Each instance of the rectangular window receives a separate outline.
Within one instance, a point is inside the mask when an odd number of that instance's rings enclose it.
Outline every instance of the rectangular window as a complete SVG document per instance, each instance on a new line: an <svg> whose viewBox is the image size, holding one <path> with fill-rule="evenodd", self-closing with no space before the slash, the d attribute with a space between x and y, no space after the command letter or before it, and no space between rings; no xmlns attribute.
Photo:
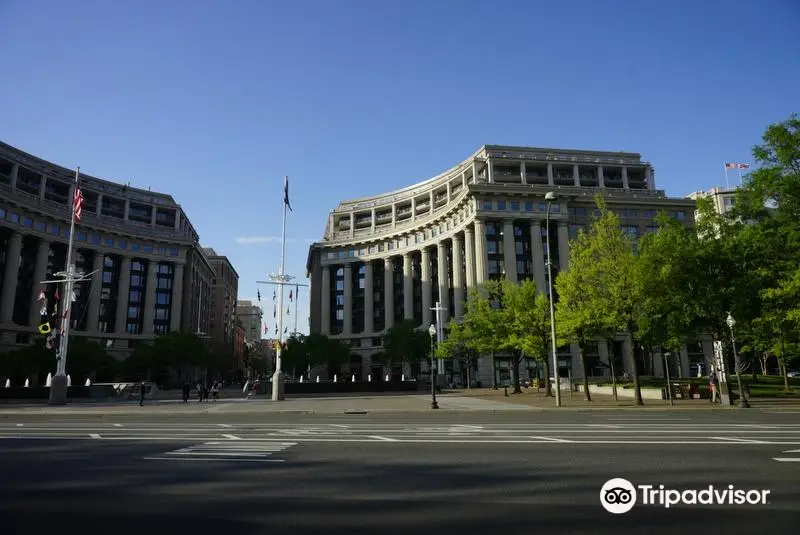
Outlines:
<svg viewBox="0 0 800 535"><path fill-rule="evenodd" d="M486 210L492 210L493 208L493 206L492 201L488 200L484 200L483 203L483 209Z"/></svg>
<svg viewBox="0 0 800 535"><path fill-rule="evenodd" d="M510 204L510 209L513 211L519 211L520 209L520 205L519 201L511 201Z"/></svg>
<svg viewBox="0 0 800 535"><path fill-rule="evenodd" d="M534 203L529 201L526 201L525 204L525 211L528 212L533 212L534 210Z"/></svg>
<svg viewBox="0 0 800 535"><path fill-rule="evenodd" d="M506 201L504 200L498 200L497 203L497 207L498 211L502 211L506 210Z"/></svg>

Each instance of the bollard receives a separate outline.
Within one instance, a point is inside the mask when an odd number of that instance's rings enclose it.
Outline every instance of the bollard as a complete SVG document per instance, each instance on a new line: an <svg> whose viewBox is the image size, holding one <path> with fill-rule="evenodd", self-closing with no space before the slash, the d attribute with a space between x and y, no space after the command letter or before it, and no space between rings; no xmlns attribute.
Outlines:
<svg viewBox="0 0 800 535"><path fill-rule="evenodd" d="M351 378L351 381L354 382L356 381L356 377L354 373Z"/></svg>
<svg viewBox="0 0 800 535"><path fill-rule="evenodd" d="M504 385L504 396L507 397L509 396L508 391L508 385Z"/></svg>
<svg viewBox="0 0 800 535"><path fill-rule="evenodd" d="M10 388L11 386L11 382L9 378L7 378L5 384L5 388Z"/></svg>
<svg viewBox="0 0 800 535"><path fill-rule="evenodd" d="M47 387L51 387L52 383L52 374L50 373L47 374L45 386Z"/></svg>
<svg viewBox="0 0 800 535"><path fill-rule="evenodd" d="M85 385L83 385L87 387L91 386L91 381L88 377L85 382Z"/></svg>
<svg viewBox="0 0 800 535"><path fill-rule="evenodd" d="M406 379L404 374L402 374L401 377L401 381L403 381L403 383Z"/></svg>
<svg viewBox="0 0 800 535"><path fill-rule="evenodd" d="M30 387L30 381L27 377L24 384L25 389Z"/></svg>
<svg viewBox="0 0 800 535"><path fill-rule="evenodd" d="M333 378L333 382L336 383L338 382L338 376L336 373Z"/></svg>
<svg viewBox="0 0 800 535"><path fill-rule="evenodd" d="M316 382L318 383L320 382L320 378L317 374L316 378Z"/></svg>
<svg viewBox="0 0 800 535"><path fill-rule="evenodd" d="M368 382L371 382L372 375L370 373L368 376Z"/></svg>
<svg viewBox="0 0 800 535"><path fill-rule="evenodd" d="M301 375L299 379L299 383L303 383L303 376Z"/></svg>
<svg viewBox="0 0 800 535"><path fill-rule="evenodd" d="M385 378L385 382L389 382L390 380L390 378L389 374L386 374Z"/></svg>
<svg viewBox="0 0 800 535"><path fill-rule="evenodd" d="M67 378L67 386L70 387L72 386L71 376L68 373Z"/></svg>

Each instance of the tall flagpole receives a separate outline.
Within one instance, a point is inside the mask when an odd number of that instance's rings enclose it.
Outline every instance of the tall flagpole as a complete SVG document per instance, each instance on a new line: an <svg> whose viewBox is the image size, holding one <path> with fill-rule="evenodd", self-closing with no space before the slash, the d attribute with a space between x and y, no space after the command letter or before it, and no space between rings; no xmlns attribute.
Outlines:
<svg viewBox="0 0 800 535"><path fill-rule="evenodd" d="M66 372L66 363L70 330L73 287L76 273L72 262L73 254L73 241L76 215L75 196L78 192L80 167L77 167L75 175L75 191L72 198L70 228L67 253L63 297L64 304L60 326L61 333L57 357L57 369L51 383L49 401L50 405L66 405L68 383Z"/></svg>
<svg viewBox="0 0 800 535"><path fill-rule="evenodd" d="M278 316L278 346L276 350L276 367L272 382L272 401L279 401L284 399L284 381L282 371L283 329L283 308L284 286L280 284L280 292L278 298L278 310L282 311ZM286 226L288 193L284 199L283 206L280 263L279 272L277 278L279 282L285 283L285 258ZM288 177L285 177L285 191L288 192Z"/></svg>

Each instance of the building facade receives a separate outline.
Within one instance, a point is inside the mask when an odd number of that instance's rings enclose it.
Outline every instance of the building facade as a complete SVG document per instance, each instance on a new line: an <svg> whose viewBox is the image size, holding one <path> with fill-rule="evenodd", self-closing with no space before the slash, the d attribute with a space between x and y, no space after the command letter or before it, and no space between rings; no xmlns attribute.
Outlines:
<svg viewBox="0 0 800 535"><path fill-rule="evenodd" d="M212 281L210 305L211 309L210 326L209 334L211 342L217 347L233 349L238 289L238 274L227 257L216 253L213 248L203 248L205 254L212 267L214 274Z"/></svg>
<svg viewBox="0 0 800 535"><path fill-rule="evenodd" d="M236 309L236 318L241 321L244 331L245 339L248 343L253 344L261 339L261 330L262 312L260 307L247 300L239 300Z"/></svg>
<svg viewBox="0 0 800 535"><path fill-rule="evenodd" d="M737 193L737 189L732 189L715 187L708 190L693 192L686 197L695 201L701 198L711 198L714 207L717 213L724 215L731 211L735 205Z"/></svg>
<svg viewBox="0 0 800 535"><path fill-rule="evenodd" d="M172 330L208 329L210 308L202 306L203 297L208 304L213 275L211 266L199 245L198 235L178 203L169 195L143 190L81 174L81 188L84 198L81 221L75 225L74 256L77 271L92 275L90 280L77 283L70 322L73 332L101 342L117 357L127 356L136 344ZM52 304L56 286L40 284L65 269L75 172L0 142L0 345L0 353L26 345L39 338L40 311L39 294L43 290Z"/></svg>
<svg viewBox="0 0 800 535"><path fill-rule="evenodd" d="M484 146L469 158L436 177L410 187L369 198L343 202L330 212L323 239L310 247L307 264L310 281L310 329L349 342L356 357L350 366L363 376L401 373L372 362L372 355L382 352L382 337L397 321L408 320L425 330L436 318L431 308L439 301L445 309L442 320L461 319L469 291L491 279L534 280L538 288L547 290L546 249L546 192L555 192L558 198L552 205L550 237L554 271L569 269L569 242L596 212L594 197L601 193L608 207L617 211L624 231L634 238L656 229L655 216L661 210L690 225L696 204L690 199L669 198L655 187L653 166L642 160L640 154L517 147ZM638 359L644 374L661 375L663 367L644 357L640 348L631 348L623 335L612 341L618 370L631 370L633 357ZM477 376L484 385L509 379L510 358L479 358ZM674 364L683 376L691 373L693 363L703 363L711 351L710 342L698 342L684 351ZM576 346L559 348L559 366L562 377L582 377ZM592 375L608 375L608 344L600 341L588 350ZM446 373L455 383L464 382L467 373L456 363L447 363ZM523 364L522 377L541 375L532 359Z"/></svg>

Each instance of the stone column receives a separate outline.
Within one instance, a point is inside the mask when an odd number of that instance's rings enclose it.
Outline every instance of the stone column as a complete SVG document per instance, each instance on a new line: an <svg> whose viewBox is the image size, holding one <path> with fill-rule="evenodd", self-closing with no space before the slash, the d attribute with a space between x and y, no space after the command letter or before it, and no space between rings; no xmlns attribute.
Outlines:
<svg viewBox="0 0 800 535"><path fill-rule="evenodd" d="M421 283L422 305L422 326L430 325L432 316L432 291L430 249L426 246L421 249Z"/></svg>
<svg viewBox="0 0 800 535"><path fill-rule="evenodd" d="M19 168L19 164L14 163L12 166L10 178L10 183L12 190L16 190L16 186L18 177Z"/></svg>
<svg viewBox="0 0 800 535"><path fill-rule="evenodd" d="M12 232L9 240L4 273L2 299L0 303L0 323L12 323L18 278L18 274L22 244L22 235L18 232Z"/></svg>
<svg viewBox="0 0 800 535"><path fill-rule="evenodd" d="M559 253L560 271L567 271L569 267L569 237L568 224L565 222L557 222L557 230Z"/></svg>
<svg viewBox="0 0 800 535"><path fill-rule="evenodd" d="M152 334L154 331L154 321L156 300L157 270L158 262L152 259L148 261L148 267L145 291L145 302L143 314L143 326L142 330L144 334Z"/></svg>
<svg viewBox="0 0 800 535"><path fill-rule="evenodd" d="M504 221L503 240L503 251L504 257L505 275L508 280L514 283L518 281L516 266L516 251L513 221L509 220Z"/></svg>
<svg viewBox="0 0 800 535"><path fill-rule="evenodd" d="M475 231L475 260L476 282L476 286L483 285L487 279L487 263L486 240L486 236L485 223L481 220L475 219L474 223Z"/></svg>
<svg viewBox="0 0 800 535"><path fill-rule="evenodd" d="M120 265L118 285L116 314L115 319L115 332L118 334L125 334L127 331L127 324L130 281L131 257L122 256L120 259Z"/></svg>
<svg viewBox="0 0 800 535"><path fill-rule="evenodd" d="M384 310L385 326L386 331L394 325L394 266L393 257L388 257L384 259L384 298L385 312Z"/></svg>
<svg viewBox="0 0 800 535"><path fill-rule="evenodd" d="M629 190L629 183L628 178L627 167L622 167L622 173L623 189L627 190L628 188Z"/></svg>
<svg viewBox="0 0 800 535"><path fill-rule="evenodd" d="M487 158L486 161L487 171L487 175L488 183L492 183L494 182L494 178L492 162L490 158Z"/></svg>
<svg viewBox="0 0 800 535"><path fill-rule="evenodd" d="M92 270L96 271L92 276L91 284L88 287L90 292L89 299L89 303L87 315L87 331L94 332L98 331L99 315L102 293L102 280L104 265L104 261L105 255L101 252L95 251L93 257Z"/></svg>
<svg viewBox="0 0 800 535"><path fill-rule="evenodd" d="M373 271L373 267L371 261L364 262L365 270L364 304L364 333L372 333L374 329L374 294Z"/></svg>
<svg viewBox="0 0 800 535"><path fill-rule="evenodd" d="M30 303L28 325L34 327L38 326L41 317L40 312L41 307L38 298L40 291L43 286L41 283L46 276L50 250L50 242L43 239L39 239L36 261L33 276L32 288L33 290L30 299ZM69 296L62 296L62 300L59 306L59 310L62 310L62 305ZM58 285L58 289L59 293L64 291L62 285ZM59 269L55 265L54 269Z"/></svg>
<svg viewBox="0 0 800 535"><path fill-rule="evenodd" d="M469 227L464 227L464 251L465 257L464 259L467 293L476 287L475 272L475 242L473 230Z"/></svg>
<svg viewBox="0 0 800 535"><path fill-rule="evenodd" d="M573 178L575 187L579 187L581 186L580 179L580 174L579 165L577 164L573 164Z"/></svg>
<svg viewBox="0 0 800 535"><path fill-rule="evenodd" d="M541 221L537 220L530 221L531 249L531 258L534 280L538 291L547 294L546 281L546 275L544 251L541 233L542 228Z"/></svg>
<svg viewBox="0 0 800 535"><path fill-rule="evenodd" d="M521 179L522 184L527 184L526 165L526 163L527 162L523 161L520 163L520 167Z"/></svg>
<svg viewBox="0 0 800 535"><path fill-rule="evenodd" d="M448 310L441 311L439 316L443 326L447 324L450 316L453 311L449 309L449 283L447 259L447 254L448 250L447 245L444 241L439 241L437 245L437 263L438 285L440 307L444 308L448 308Z"/></svg>
<svg viewBox="0 0 800 535"><path fill-rule="evenodd" d="M463 254L461 237L455 234L452 239L452 281L454 293L454 316L456 320L460 320L463 316L465 300L462 273Z"/></svg>
<svg viewBox="0 0 800 535"><path fill-rule="evenodd" d="M404 253L403 258L403 288L404 310L404 320L413 320L413 279L412 260L411 253Z"/></svg>
<svg viewBox="0 0 800 535"><path fill-rule="evenodd" d="M649 191L655 190L655 186L652 174L652 168L648 166L645 170L645 174L646 186Z"/></svg>
<svg viewBox="0 0 800 535"><path fill-rule="evenodd" d="M321 328L322 334L330 334L331 326L331 267L326 265L322 267L321 296Z"/></svg>
<svg viewBox="0 0 800 535"><path fill-rule="evenodd" d="M170 321L170 331L180 331L181 327L181 315L183 300L183 291L184 265L180 263L174 263L174 267L171 302Z"/></svg>
<svg viewBox="0 0 800 535"><path fill-rule="evenodd" d="M548 185L552 186L553 184L554 186L554 179L553 164L551 163L547 163L547 173Z"/></svg>
<svg viewBox="0 0 800 535"><path fill-rule="evenodd" d="M605 187L604 182L604 169L602 165L600 165L597 170L598 182L598 187L603 188Z"/></svg>
<svg viewBox="0 0 800 535"><path fill-rule="evenodd" d="M352 333L352 316L353 302L352 279L352 263L347 263L343 265L344 279L343 281L344 287L343 327L342 334L349 335Z"/></svg>

